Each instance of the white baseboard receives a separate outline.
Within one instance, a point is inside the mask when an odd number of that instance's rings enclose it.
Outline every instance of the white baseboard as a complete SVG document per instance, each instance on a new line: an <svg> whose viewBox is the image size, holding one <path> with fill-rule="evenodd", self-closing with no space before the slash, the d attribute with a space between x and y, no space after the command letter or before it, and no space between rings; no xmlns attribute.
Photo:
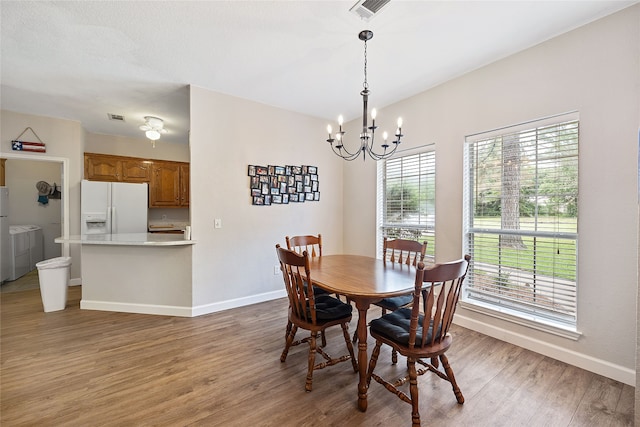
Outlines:
<svg viewBox="0 0 640 427"><path fill-rule="evenodd" d="M283 290L273 291L265 293L219 302L193 307L192 312L192 316L198 316L240 307L286 297L286 292L283 288Z"/></svg>
<svg viewBox="0 0 640 427"><path fill-rule="evenodd" d="M74 279L70 279L69 286L78 286L82 285L82 279L80 278L72 278Z"/></svg>
<svg viewBox="0 0 640 427"><path fill-rule="evenodd" d="M286 297L286 292L283 290L269 292L245 297L193 307L171 306L144 304L124 303L101 301L97 301L82 299L80 303L80 309L147 314L188 317L194 317L235 308Z"/></svg>
<svg viewBox="0 0 640 427"><path fill-rule="evenodd" d="M634 387L636 386L636 374L634 370L599 359L545 342L502 328L460 315L456 314L454 318L454 323L458 325L541 354L563 362L615 380Z"/></svg>
<svg viewBox="0 0 640 427"><path fill-rule="evenodd" d="M143 304L125 303L85 300L83 298L80 302L80 308L89 310L110 311L131 313L160 315L186 317L192 317L192 307L170 306Z"/></svg>

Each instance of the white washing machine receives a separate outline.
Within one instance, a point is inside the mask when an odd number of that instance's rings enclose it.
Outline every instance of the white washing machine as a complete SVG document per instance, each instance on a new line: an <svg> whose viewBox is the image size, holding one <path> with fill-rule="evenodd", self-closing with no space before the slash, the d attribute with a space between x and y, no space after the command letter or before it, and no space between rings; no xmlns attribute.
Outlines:
<svg viewBox="0 0 640 427"><path fill-rule="evenodd" d="M43 232L41 227L36 225L24 225L23 228L28 231L29 239L30 263L30 271L36 269L36 264L39 262L44 260L44 245Z"/></svg>
<svg viewBox="0 0 640 427"><path fill-rule="evenodd" d="M17 279L30 271L30 251L29 232L21 226L14 226L9 227L11 247L9 281L12 281Z"/></svg>
<svg viewBox="0 0 640 427"><path fill-rule="evenodd" d="M9 227L10 241L11 243L9 281L15 280L28 273L36 268L35 264L44 259L44 248L43 235L41 227L33 225L14 225Z"/></svg>

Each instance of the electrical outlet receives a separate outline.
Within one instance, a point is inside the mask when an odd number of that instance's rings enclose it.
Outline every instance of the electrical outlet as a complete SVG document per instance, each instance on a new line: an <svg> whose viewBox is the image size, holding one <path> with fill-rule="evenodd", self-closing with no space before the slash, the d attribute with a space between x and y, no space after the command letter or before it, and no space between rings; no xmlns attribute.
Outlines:
<svg viewBox="0 0 640 427"><path fill-rule="evenodd" d="M162 220L166 220L167 219L167 215L165 214L164 213L161 217Z"/></svg>
<svg viewBox="0 0 640 427"><path fill-rule="evenodd" d="M280 272L280 266L278 265L274 265L273 273L274 275L278 275Z"/></svg>
<svg viewBox="0 0 640 427"><path fill-rule="evenodd" d="M218 229L222 228L222 223L221 219L217 218L215 219L214 220L214 228Z"/></svg>

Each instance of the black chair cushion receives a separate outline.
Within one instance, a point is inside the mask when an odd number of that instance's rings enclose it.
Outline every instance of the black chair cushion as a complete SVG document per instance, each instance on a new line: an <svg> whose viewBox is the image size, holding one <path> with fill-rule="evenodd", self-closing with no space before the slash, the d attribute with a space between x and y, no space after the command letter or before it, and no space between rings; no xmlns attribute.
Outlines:
<svg viewBox="0 0 640 427"><path fill-rule="evenodd" d="M314 293L316 296L319 295L329 294L329 292L322 288L315 286L313 286Z"/></svg>
<svg viewBox="0 0 640 427"><path fill-rule="evenodd" d="M375 304L389 311L394 311L409 304L413 301L413 294L408 295L404 295L395 297L385 298Z"/></svg>
<svg viewBox="0 0 640 427"><path fill-rule="evenodd" d="M328 321L340 319L351 316L352 310L352 306L328 295L323 294L315 296L316 312L316 317L318 321Z"/></svg>
<svg viewBox="0 0 640 427"><path fill-rule="evenodd" d="M388 339L404 346L408 346L410 332L411 308L401 308L383 316L370 322L370 331L383 336ZM422 323L425 317L420 313L415 345L422 346L422 331L423 333ZM427 343L431 341L432 337L432 328L430 324L429 330L426 337Z"/></svg>

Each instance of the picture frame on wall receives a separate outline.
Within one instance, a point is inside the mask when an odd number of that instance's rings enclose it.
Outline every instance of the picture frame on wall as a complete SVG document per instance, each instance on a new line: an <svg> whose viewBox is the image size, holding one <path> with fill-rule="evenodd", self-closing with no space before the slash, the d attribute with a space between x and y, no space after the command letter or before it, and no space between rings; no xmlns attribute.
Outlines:
<svg viewBox="0 0 640 427"><path fill-rule="evenodd" d="M303 165L287 165L283 166L277 165L262 166L258 165L248 165L246 174L250 177L249 182L251 201L252 205L265 206L277 204L302 203L306 202L319 201L319 179L317 166Z"/></svg>

